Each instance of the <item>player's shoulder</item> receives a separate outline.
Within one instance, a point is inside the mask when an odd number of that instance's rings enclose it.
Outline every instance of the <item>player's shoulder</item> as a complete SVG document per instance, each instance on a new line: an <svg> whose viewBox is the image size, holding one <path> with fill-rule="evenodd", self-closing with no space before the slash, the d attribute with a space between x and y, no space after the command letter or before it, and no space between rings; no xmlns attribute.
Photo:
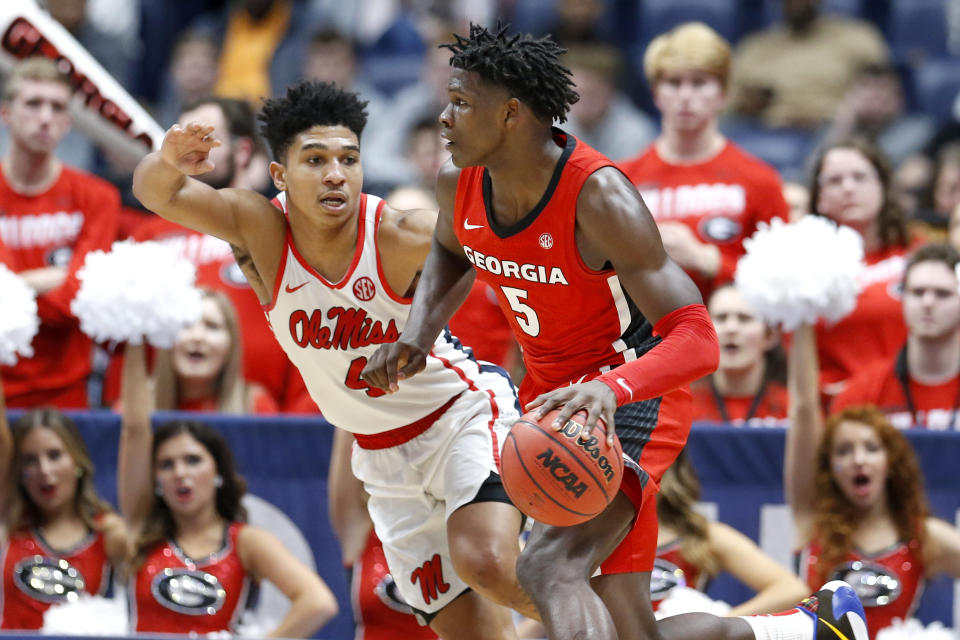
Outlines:
<svg viewBox="0 0 960 640"><path fill-rule="evenodd" d="M382 247L385 243L419 244L430 241L437 219L437 211L426 209L396 209L384 201L382 208L379 229L379 242Z"/></svg>

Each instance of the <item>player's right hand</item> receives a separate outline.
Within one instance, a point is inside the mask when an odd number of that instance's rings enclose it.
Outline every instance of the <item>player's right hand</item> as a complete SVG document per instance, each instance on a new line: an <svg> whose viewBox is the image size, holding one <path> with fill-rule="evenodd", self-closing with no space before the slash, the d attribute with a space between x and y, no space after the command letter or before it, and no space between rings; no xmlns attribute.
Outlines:
<svg viewBox="0 0 960 640"><path fill-rule="evenodd" d="M399 388L398 381L414 376L426 367L426 357L428 352L422 349L415 344L403 341L402 338L392 343L381 345L368 361L360 375L361 379L370 385L381 389L389 393L395 393Z"/></svg>
<svg viewBox="0 0 960 640"><path fill-rule="evenodd" d="M170 128L165 135L161 145L160 153L163 160L186 175L196 175L208 172L214 168L214 164L209 158L209 153L212 149L221 145L220 141L212 135L214 127L196 122L191 122L183 126L175 125Z"/></svg>

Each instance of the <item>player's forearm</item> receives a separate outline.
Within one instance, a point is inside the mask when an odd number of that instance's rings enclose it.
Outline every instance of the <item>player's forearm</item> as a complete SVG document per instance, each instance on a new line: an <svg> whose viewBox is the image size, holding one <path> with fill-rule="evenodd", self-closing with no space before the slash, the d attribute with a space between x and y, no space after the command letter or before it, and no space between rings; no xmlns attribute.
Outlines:
<svg viewBox="0 0 960 640"><path fill-rule="evenodd" d="M616 395L618 407L628 403L654 398L668 393L715 371L719 362L719 342L712 322L703 304L692 304L677 309L663 317L654 327L654 333L662 338L661 342L640 358L617 367L597 378L612 389Z"/></svg>
<svg viewBox="0 0 960 640"><path fill-rule="evenodd" d="M169 217L169 205L187 182L187 176L178 169L163 159L159 152L153 152L144 157L136 167L133 178L133 193L142 204L149 209L165 217Z"/></svg>
<svg viewBox="0 0 960 640"><path fill-rule="evenodd" d="M455 254L434 239L432 249L426 260L415 294L409 317L403 333L404 339L413 342L427 351L440 332L468 295L473 281L472 267L464 256Z"/></svg>

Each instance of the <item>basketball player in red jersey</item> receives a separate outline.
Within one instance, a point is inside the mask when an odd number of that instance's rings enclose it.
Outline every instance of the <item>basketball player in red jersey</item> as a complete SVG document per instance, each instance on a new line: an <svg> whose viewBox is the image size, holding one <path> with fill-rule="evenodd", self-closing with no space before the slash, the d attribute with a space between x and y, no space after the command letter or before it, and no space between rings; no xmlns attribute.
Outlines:
<svg viewBox="0 0 960 640"><path fill-rule="evenodd" d="M438 177L439 220L406 326L396 342L379 347L362 374L371 385L397 393L417 378L435 337L462 300L473 271L492 285L522 347L527 373L520 390L521 401L543 413L560 406L556 428L577 410L586 410L590 427L602 416L612 438L614 426L624 448L626 467L621 491L605 511L585 524L568 527L535 526L517 565L518 578L536 605L551 639L681 637L749 639L832 637L831 625L848 639L866 637L861 606L850 588L840 582L827 584L811 601L816 607L795 609L780 616L724 619L702 613L673 617L657 626L650 603L650 581L657 541L655 490L660 476L682 448L690 427L690 396L685 384L716 369L719 354L716 334L693 281L665 254L653 219L633 185L609 160L550 124L564 116L576 98L568 70L558 63L559 47L550 40L493 32L472 24L469 36L447 46L453 53L448 105L439 117L452 159Z"/></svg>
<svg viewBox="0 0 960 640"><path fill-rule="evenodd" d="M55 149L71 127L68 105L72 91L69 81L52 61L36 57L18 63L7 80L0 105L0 117L9 131L10 143L0 165L0 235L9 252L11 267L36 290L41 327L33 342L34 357L20 359L16 366L0 368L10 407L28 408L46 404L64 408L84 408L88 405L86 383L92 369L92 341L81 332L69 306L79 286L75 275L90 250L107 249L116 238L121 200L116 189L104 180L64 165L55 155Z"/></svg>
<svg viewBox="0 0 960 640"><path fill-rule="evenodd" d="M703 23L686 23L654 39L647 48L644 58L645 73L661 115L662 133L650 147L637 156L618 163L628 177L637 187L656 221L668 255L685 269L698 286L704 299L720 284L732 280L738 259L743 253L743 240L754 233L759 222L770 222L775 216L787 221L788 209L783 196L779 177L772 167L747 154L719 132L717 120L726 103L726 87L730 69L730 46L722 37Z"/></svg>

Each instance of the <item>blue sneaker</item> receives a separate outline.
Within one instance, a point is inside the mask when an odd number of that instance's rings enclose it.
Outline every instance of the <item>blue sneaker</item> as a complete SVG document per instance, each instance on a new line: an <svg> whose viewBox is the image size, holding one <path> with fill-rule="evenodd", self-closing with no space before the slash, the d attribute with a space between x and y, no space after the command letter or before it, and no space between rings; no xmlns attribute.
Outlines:
<svg viewBox="0 0 960 640"><path fill-rule="evenodd" d="M807 613L816 621L814 640L869 640L869 636L863 606L853 589L845 581L835 580L825 584L820 590L800 603L797 608Z"/></svg>

